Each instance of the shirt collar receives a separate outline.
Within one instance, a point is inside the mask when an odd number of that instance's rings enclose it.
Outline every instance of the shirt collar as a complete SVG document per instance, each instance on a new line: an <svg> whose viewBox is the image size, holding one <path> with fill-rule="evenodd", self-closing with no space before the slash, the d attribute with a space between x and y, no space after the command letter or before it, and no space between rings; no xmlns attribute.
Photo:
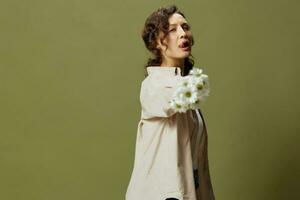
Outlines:
<svg viewBox="0 0 300 200"><path fill-rule="evenodd" d="M181 75L181 69L180 67L168 66L148 66L147 69L147 73L149 74L156 73L173 75L177 75ZM176 73L176 68L177 70L177 74Z"/></svg>

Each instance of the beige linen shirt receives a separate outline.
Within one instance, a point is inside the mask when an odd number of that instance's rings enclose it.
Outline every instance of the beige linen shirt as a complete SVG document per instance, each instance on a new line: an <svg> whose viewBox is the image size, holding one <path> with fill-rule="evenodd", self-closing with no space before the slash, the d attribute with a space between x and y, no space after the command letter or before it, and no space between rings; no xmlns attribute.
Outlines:
<svg viewBox="0 0 300 200"><path fill-rule="evenodd" d="M176 85L182 78L180 67L170 67L150 66L147 68L148 76L142 81L140 93L140 100L142 109L141 114L141 118L138 124L136 140L134 165L129 184L127 188L125 200L164 200L167 198L176 198L180 200L214 200L215 198L211 182L208 161L207 144L208 140L206 126L202 115L200 109L194 110L189 110L185 113L180 113L171 108L169 104ZM177 68L177 75L174 71Z"/></svg>

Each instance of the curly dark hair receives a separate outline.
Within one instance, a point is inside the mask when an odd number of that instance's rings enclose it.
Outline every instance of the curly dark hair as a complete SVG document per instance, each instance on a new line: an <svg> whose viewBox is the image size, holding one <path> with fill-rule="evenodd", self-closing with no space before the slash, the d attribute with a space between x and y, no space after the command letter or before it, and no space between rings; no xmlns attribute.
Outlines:
<svg viewBox="0 0 300 200"><path fill-rule="evenodd" d="M160 33L161 31L163 34L163 39L167 36L168 32L169 25L169 21L168 21L171 15L175 13L182 15L185 19L185 15L180 11L179 10L176 5L170 5L172 6L165 7L161 7L157 10L155 11L146 19L144 27L142 30L142 38L146 47L154 56L154 58L148 58L148 62L144 65L145 73L145 78L148 74L147 73L147 67L150 66L160 66L162 62L162 56L160 50L156 48L157 42L156 40ZM194 60L191 58L194 58L192 54L190 54L190 56L185 58L184 61L184 67L182 71L182 75L185 76L187 75L194 65ZM194 40L192 36L191 39L191 47L194 43Z"/></svg>

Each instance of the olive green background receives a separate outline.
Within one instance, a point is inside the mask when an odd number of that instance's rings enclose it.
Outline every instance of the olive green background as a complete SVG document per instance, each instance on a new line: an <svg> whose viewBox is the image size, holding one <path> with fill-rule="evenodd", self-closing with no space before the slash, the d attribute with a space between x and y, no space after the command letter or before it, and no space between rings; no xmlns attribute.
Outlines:
<svg viewBox="0 0 300 200"><path fill-rule="evenodd" d="M282 1L260 0L218 1L117 1L81 0L66 1L58 0L29 0L25 1L1 0L0 5L0 179L0 200L116 200L125 199L125 194L131 174L134 160L135 139L140 113L139 91L144 71L143 66L150 54L146 50L140 35L146 17L158 7L175 3L186 15L187 19L191 24L195 42L192 52L195 58L195 66L203 69L210 78L211 92L202 109L207 126L209 138L209 163L215 195L217 200L276 200L299 199L299 169L300 97L299 62L299 2L290 0Z"/></svg>

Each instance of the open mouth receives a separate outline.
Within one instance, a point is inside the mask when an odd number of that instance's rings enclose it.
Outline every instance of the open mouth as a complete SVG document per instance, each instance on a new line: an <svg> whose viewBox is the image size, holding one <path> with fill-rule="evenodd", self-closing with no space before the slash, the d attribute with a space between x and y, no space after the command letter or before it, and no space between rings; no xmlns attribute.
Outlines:
<svg viewBox="0 0 300 200"><path fill-rule="evenodd" d="M183 49L184 50L190 50L190 42L187 40L185 41L181 43L180 42L179 48Z"/></svg>

